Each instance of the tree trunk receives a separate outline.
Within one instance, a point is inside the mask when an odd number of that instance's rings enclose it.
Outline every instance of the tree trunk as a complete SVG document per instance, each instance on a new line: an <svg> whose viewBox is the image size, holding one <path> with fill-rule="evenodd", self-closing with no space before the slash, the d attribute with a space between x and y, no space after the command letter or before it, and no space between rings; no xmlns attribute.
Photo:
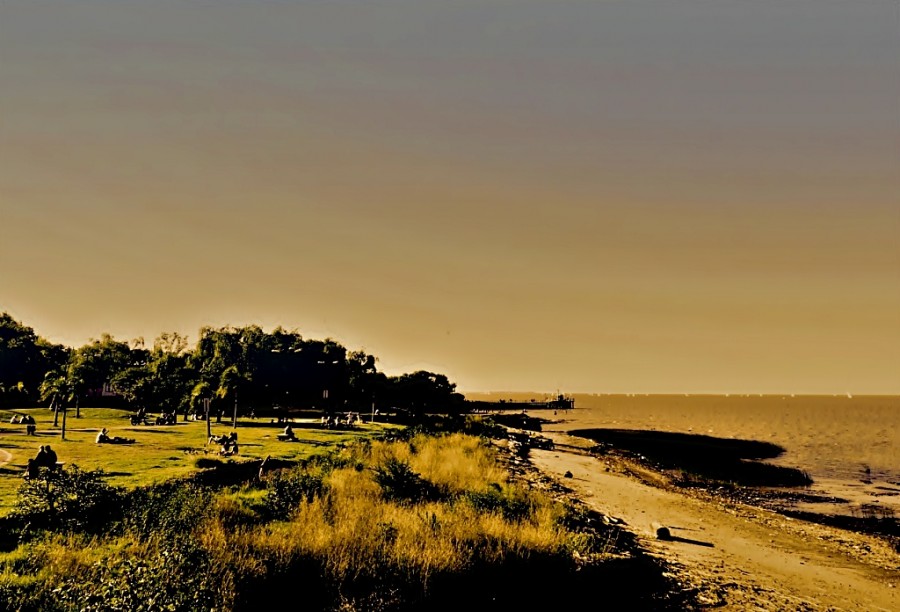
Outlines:
<svg viewBox="0 0 900 612"><path fill-rule="evenodd" d="M61 439L65 441L66 431L66 420L67 410L63 409L62 429L61 434Z"/></svg>

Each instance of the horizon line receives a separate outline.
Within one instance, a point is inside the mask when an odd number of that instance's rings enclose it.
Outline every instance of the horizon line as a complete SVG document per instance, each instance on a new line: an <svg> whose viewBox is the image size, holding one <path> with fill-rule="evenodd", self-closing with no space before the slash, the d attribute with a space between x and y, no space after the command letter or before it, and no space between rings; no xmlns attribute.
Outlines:
<svg viewBox="0 0 900 612"><path fill-rule="evenodd" d="M767 397L771 396L784 397L846 397L851 399L858 397L895 397L900 398L900 391L888 392L873 392L869 391L856 393L850 392L837 393L819 391L807 392L722 392L718 391L680 392L673 391L655 392L599 391L590 392L584 391L563 392L559 391L552 392L542 391L522 391L506 390L502 391L458 390L462 395L472 394L491 395L513 394L520 395L529 394L539 396L557 395L561 394L568 396L578 395L605 396L634 396L647 397L651 396L682 397L702 396L713 397Z"/></svg>

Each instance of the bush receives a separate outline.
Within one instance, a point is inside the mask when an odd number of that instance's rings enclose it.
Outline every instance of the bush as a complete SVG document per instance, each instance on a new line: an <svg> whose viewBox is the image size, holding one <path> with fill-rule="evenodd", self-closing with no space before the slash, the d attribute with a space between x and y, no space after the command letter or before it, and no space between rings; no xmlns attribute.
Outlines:
<svg viewBox="0 0 900 612"><path fill-rule="evenodd" d="M432 497L432 487L416 473L412 469L408 463L395 458L390 458L382 465L375 467L375 480L382 489L382 493L385 499L398 502L418 502Z"/></svg>
<svg viewBox="0 0 900 612"><path fill-rule="evenodd" d="M136 490L127 497L124 524L126 529L144 538L154 535L163 535L173 538L191 534L211 512L213 493L208 489L191 483L180 481L174 481Z"/></svg>
<svg viewBox="0 0 900 612"><path fill-rule="evenodd" d="M27 480L20 486L15 513L34 526L62 531L77 530L89 532L98 531L121 516L123 489L111 486L104 481L103 470L89 471L81 470L76 464L68 468L51 471L43 471L36 477Z"/></svg>
<svg viewBox="0 0 900 612"><path fill-rule="evenodd" d="M224 465L224 462L219 459L214 458L202 457L198 457L194 462L196 468L203 469L211 469L218 468Z"/></svg>
<svg viewBox="0 0 900 612"><path fill-rule="evenodd" d="M470 492L464 495L464 499L474 508L480 512L495 512L501 514L507 521L519 521L529 516L534 510L534 502L526 496L522 495L508 489L504 490L498 485L493 485L489 490L480 492Z"/></svg>
<svg viewBox="0 0 900 612"><path fill-rule="evenodd" d="M85 612L108 612L112 611L145 612L164 610L215 610L222 602L209 568L208 553L186 540L142 556L118 555L106 557L92 566L87 576L65 577L63 583L54 589L53 600L61 610Z"/></svg>
<svg viewBox="0 0 900 612"><path fill-rule="evenodd" d="M383 439L391 441L406 441L421 435L435 436L459 433L484 438L501 439L506 437L506 429L495 421L493 417L488 417L472 415L456 415L452 416L436 415L426 415L416 424L401 430L396 430L383 434Z"/></svg>
<svg viewBox="0 0 900 612"><path fill-rule="evenodd" d="M322 495L325 489L325 485L321 476L307 473L298 469L280 473L270 480L268 484L269 489L265 504L266 509L271 518L281 520L287 520L302 502L310 502L317 497Z"/></svg>
<svg viewBox="0 0 900 612"><path fill-rule="evenodd" d="M318 467L322 472L327 472L355 465L355 462L349 457L338 451L332 451L330 452L313 456L301 463L301 467ZM367 448L367 441L360 442L360 448Z"/></svg>

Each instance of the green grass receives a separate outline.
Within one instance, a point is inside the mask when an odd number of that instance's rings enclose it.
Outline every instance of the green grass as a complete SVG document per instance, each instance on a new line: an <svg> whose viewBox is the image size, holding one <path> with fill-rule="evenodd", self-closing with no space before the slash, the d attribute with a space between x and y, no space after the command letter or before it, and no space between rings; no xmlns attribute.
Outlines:
<svg viewBox="0 0 900 612"><path fill-rule="evenodd" d="M0 608L28 612L104 612L108 610L251 610L275 608L290 600L307 610L346 611L573 608L599 593L611 609L660 610L670 587L659 564L619 547L619 533L578 504L560 499L509 473L498 458L500 450L486 438L457 433L413 433L358 440L384 430L379 424L349 433L294 427L301 443L277 442L278 425L247 422L239 430L243 459L272 455L284 459L318 458L256 478L225 484L220 479L234 470L219 471L214 487L180 480L127 493L98 485L91 474L67 469L66 478L45 475L27 484L31 502L0 524ZM202 450L206 439L205 422L187 423L174 427L131 427L121 411L87 411L68 441L58 443L61 459L86 465L92 460L111 472L126 465L133 472L115 476L130 485L155 482L165 470L155 467L169 460L187 474L204 454L184 453L186 440ZM98 425L140 441L134 446L97 446L92 441ZM36 443L20 432L1 439L24 444L27 451ZM63 493L55 507L48 500L49 492ZM554 589L532 589L527 585L554 584Z"/></svg>
<svg viewBox="0 0 900 612"><path fill-rule="evenodd" d="M0 517L12 511L28 458L36 454L39 446L49 444L57 452L58 460L68 465L75 464L86 470L103 469L107 474L109 484L133 488L187 475L198 470L194 462L201 457L218 457L219 447L214 444L206 445L206 421L180 421L175 426L131 426L128 411L112 409L84 408L78 420L70 410L66 425L66 440L61 440L61 427L53 428L53 413L45 408L0 411ZM303 423L292 424L300 442L281 442L276 437L284 428L265 419L239 419L237 425L240 454L224 461L246 461L262 459L267 456L291 461L303 459L349 441L383 432L390 425L365 424L351 431L305 428ZM37 436L26 436L24 425L8 423L13 413L31 414L37 422ZM95 444L96 433L105 426L110 435L134 439L136 443L128 445ZM211 422L211 429L214 436L232 432L230 419L221 423ZM12 455L4 465L7 455L3 451Z"/></svg>

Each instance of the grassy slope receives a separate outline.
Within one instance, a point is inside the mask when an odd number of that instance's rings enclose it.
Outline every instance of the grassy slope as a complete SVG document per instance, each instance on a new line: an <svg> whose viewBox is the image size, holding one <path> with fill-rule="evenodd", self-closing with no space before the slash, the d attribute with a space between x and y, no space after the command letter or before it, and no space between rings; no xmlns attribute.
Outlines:
<svg viewBox="0 0 900 612"><path fill-rule="evenodd" d="M206 423L202 421L179 421L175 426L130 426L129 412L123 410L87 408L81 410L81 419L76 419L72 410L67 420L66 440L61 439L60 428L52 428L53 414L47 408L15 410L20 414L31 414L37 420L37 436L25 436L25 425L9 424L12 411L0 411L0 450L11 454L8 464L0 466L0 516L9 513L12 509L27 460L35 455L40 445L50 444L57 453L59 461L89 470L102 469L109 474L110 484L132 488L186 475L197 470L195 462L198 457L218 456L219 446L206 444ZM237 429L240 454L233 460L240 461L260 459L270 455L274 458L293 460L304 458L355 438L368 436L382 431L390 425L366 424L350 431L318 429L312 424L295 423L294 428L300 443L281 442L275 437L284 428L265 419L239 419ZM109 430L110 435L134 439L136 443L129 445L95 444L96 433L104 426ZM231 420L221 423L211 422L212 434L217 435L231 432ZM6 455L0 452L0 463Z"/></svg>
<svg viewBox="0 0 900 612"><path fill-rule="evenodd" d="M104 526L99 533L45 534L0 554L0 600L6 597L13 609L28 611L136 609L190 609L259 610L302 601L306 610L427 610L570 609L600 592L611 609L657 610L674 608L660 564L621 549L618 531L577 507L510 474L498 455L497 447L483 439L457 434L436 437L420 434L408 439L345 445L327 457L295 469L270 473L267 478L207 492L184 486L157 501L128 506L122 524ZM137 607L151 600L157 607Z"/></svg>

